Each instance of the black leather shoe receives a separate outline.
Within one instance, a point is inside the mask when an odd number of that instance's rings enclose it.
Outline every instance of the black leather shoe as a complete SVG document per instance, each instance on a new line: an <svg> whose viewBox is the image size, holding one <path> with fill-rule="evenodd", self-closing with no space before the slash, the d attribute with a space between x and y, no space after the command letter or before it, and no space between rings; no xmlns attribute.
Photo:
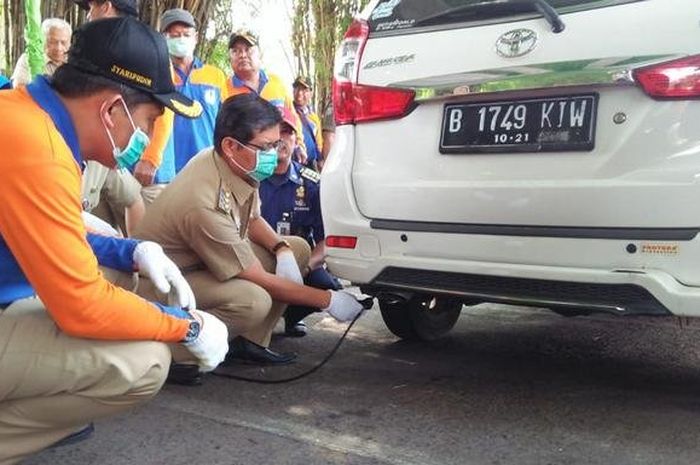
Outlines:
<svg viewBox="0 0 700 465"><path fill-rule="evenodd" d="M172 363L165 383L172 384L190 386L197 386L202 384L202 378L198 365Z"/></svg>
<svg viewBox="0 0 700 465"><path fill-rule="evenodd" d="M51 445L49 448L56 448L70 445L75 444L81 442L90 438L94 432L94 424L90 422L90 424Z"/></svg>
<svg viewBox="0 0 700 465"><path fill-rule="evenodd" d="M290 324L286 319L285 322L285 330L284 334L288 337L302 337L306 336L307 332L307 327L304 321L299 321L295 323Z"/></svg>
<svg viewBox="0 0 700 465"><path fill-rule="evenodd" d="M279 353L257 344L242 337L238 336L231 341L229 345L229 351L224 362L227 365L239 363L258 365L278 365L290 363L297 358L295 353Z"/></svg>
<svg viewBox="0 0 700 465"><path fill-rule="evenodd" d="M286 310L284 315L285 325L285 335L289 337L302 337L307 334L307 330L306 326L302 320L311 313L318 312L319 310L313 307L299 306L289 306Z"/></svg>

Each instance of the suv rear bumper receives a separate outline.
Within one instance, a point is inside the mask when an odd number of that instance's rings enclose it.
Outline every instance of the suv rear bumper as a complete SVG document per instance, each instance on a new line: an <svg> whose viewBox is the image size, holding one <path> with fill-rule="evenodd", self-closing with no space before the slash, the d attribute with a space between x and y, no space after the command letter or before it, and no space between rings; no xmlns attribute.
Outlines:
<svg viewBox="0 0 700 465"><path fill-rule="evenodd" d="M634 284L583 283L513 277L466 274L389 267L382 271L368 288L369 293L373 289L382 290L405 290L432 295L447 295L460 298L470 303L492 302L554 308L572 314L584 314L594 312L605 312L623 315L669 316L671 312L641 286Z"/></svg>
<svg viewBox="0 0 700 465"><path fill-rule="evenodd" d="M365 284L368 291L391 290L406 290L436 295L458 296L466 301L479 302L496 302L566 309L573 312L600 311L624 315L669 315L700 317L700 288L683 285L666 273L656 270L634 270L620 271L478 262L437 259L418 259L414 257L379 257L373 260L358 260L346 258L328 257L328 263L331 270L346 279Z"/></svg>

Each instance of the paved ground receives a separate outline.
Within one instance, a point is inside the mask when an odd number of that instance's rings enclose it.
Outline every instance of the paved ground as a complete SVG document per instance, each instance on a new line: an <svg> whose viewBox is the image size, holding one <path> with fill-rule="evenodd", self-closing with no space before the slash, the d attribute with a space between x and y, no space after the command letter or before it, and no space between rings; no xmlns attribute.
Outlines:
<svg viewBox="0 0 700 465"><path fill-rule="evenodd" d="M99 423L94 438L79 445L45 452L27 461L26 465L98 464L103 465L167 465L300 464L492 465L700 464L700 321L681 330L676 319L563 318L546 311L483 305L466 310L452 333L440 341L427 344L398 342L384 327L376 310L364 317L333 360L313 376L292 384L265 386L209 377L200 388L167 387L153 402L131 414ZM277 339L274 347L301 352L302 362L288 368L236 370L240 374L283 377L317 362L345 328L327 319L314 318L310 336L301 340Z"/></svg>

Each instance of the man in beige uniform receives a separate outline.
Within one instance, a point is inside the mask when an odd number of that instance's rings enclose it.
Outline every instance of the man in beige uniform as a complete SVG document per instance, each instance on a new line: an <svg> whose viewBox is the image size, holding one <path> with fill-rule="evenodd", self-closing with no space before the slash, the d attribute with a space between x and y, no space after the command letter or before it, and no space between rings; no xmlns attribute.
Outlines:
<svg viewBox="0 0 700 465"><path fill-rule="evenodd" d="M134 236L143 239L157 241L182 271L193 290L200 308L219 317L237 337L231 342L228 361L242 360L248 363L269 364L288 363L296 357L292 354L281 354L268 349L272 331L289 303L313 306L326 311L337 319L344 321L354 318L363 308L349 293L321 290L302 285L301 269L305 271L310 253L309 245L299 237L279 237L260 215L259 181L272 174L277 164L277 150L291 150L280 138L279 126L282 119L278 109L252 92L227 99L219 111L214 132L214 147L202 151L192 159L149 208ZM143 297L162 298L145 279L138 290Z"/></svg>

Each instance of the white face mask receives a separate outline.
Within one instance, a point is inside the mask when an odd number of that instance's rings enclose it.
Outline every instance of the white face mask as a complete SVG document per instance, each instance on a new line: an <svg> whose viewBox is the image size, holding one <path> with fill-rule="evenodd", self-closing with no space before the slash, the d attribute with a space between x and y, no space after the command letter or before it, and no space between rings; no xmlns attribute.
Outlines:
<svg viewBox="0 0 700 465"><path fill-rule="evenodd" d="M196 45L196 41L195 37L190 37L183 36L179 37L167 37L166 41L170 55L179 58L193 57Z"/></svg>

